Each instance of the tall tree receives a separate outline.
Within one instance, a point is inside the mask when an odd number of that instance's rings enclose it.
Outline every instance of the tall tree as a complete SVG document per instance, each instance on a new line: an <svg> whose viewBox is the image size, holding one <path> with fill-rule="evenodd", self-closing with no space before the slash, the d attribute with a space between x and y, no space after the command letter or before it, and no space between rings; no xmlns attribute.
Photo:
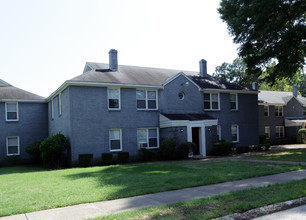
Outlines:
<svg viewBox="0 0 306 220"><path fill-rule="evenodd" d="M306 0L221 0L219 11L222 20L227 23L229 32L234 38L235 43L240 44L239 51L239 56L243 58L247 66L247 70L248 74L257 76L261 75L272 62L275 62L276 64L271 73L265 77L272 85L276 80L285 78L293 79L297 72L303 70L305 65L306 43L306 24L305 20L306 10Z"/></svg>

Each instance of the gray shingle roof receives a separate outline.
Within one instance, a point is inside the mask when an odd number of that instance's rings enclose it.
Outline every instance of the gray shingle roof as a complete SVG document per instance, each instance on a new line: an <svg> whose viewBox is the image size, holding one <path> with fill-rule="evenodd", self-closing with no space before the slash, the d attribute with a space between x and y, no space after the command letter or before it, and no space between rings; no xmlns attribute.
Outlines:
<svg viewBox="0 0 306 220"><path fill-rule="evenodd" d="M23 100L42 100L42 102L45 98L41 96L31 93L21 89L15 87L4 81L0 79L0 99Z"/></svg>
<svg viewBox="0 0 306 220"><path fill-rule="evenodd" d="M258 102L264 104L280 104L285 105L294 97L292 92L273 91L266 91L262 90L258 95ZM296 98L302 105L306 106L306 98L301 96L297 96Z"/></svg>

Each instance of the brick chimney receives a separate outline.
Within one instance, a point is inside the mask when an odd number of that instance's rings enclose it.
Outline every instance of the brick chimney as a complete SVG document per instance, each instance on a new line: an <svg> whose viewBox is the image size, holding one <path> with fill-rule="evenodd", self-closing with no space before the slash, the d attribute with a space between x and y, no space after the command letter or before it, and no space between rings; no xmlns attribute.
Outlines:
<svg viewBox="0 0 306 220"><path fill-rule="evenodd" d="M200 66L200 77L209 77L209 75L207 73L207 61L203 59L202 58L199 62Z"/></svg>
<svg viewBox="0 0 306 220"><path fill-rule="evenodd" d="M296 97L298 96L298 87L297 86L293 86L293 96Z"/></svg>
<svg viewBox="0 0 306 220"><path fill-rule="evenodd" d="M118 65L117 52L118 54L117 50L113 49L112 48L109 52L109 69L112 71L118 71Z"/></svg>

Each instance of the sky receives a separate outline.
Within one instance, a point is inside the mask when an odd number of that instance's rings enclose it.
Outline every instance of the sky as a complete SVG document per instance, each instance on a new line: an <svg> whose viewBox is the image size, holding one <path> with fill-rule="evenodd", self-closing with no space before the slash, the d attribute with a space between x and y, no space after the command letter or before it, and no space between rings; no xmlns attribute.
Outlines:
<svg viewBox="0 0 306 220"><path fill-rule="evenodd" d="M237 56L238 45L234 44L225 24L216 10L219 6L219 0L83 0L0 0L0 78L14 86L42 96L47 97L66 81L82 73L86 62L94 62L109 63L108 53L110 49L118 50L118 65L127 65L162 68L182 70L199 71L199 61L203 59L207 60L208 71L209 75L215 71L215 67L220 65L224 62L232 62Z"/></svg>

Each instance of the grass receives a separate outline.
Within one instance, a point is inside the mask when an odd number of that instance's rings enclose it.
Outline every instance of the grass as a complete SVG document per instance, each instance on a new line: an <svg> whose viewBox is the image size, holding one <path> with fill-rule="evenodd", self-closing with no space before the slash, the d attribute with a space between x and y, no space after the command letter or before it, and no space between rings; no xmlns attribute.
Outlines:
<svg viewBox="0 0 306 220"><path fill-rule="evenodd" d="M176 161L174 162L160 162L125 165L118 165L103 167L79 168L46 171L39 168L23 167L4 167L0 168L0 216L3 216L39 210L90 202L108 200L170 190L229 181L290 171L301 169L301 165L274 164L237 161L208 162L194 161Z"/></svg>
<svg viewBox="0 0 306 220"><path fill-rule="evenodd" d="M173 219L209 219L223 216L235 213L241 213L256 208L289 200L301 198L306 196L306 180L300 180L298 181L293 181L288 183L250 189L228 193L208 198L182 202L163 206L148 208L112 215L95 218L95 220L106 219L145 219L150 220L165 219L169 220Z"/></svg>
<svg viewBox="0 0 306 220"><path fill-rule="evenodd" d="M289 150L285 151L280 151L264 153L257 153L256 155L252 155L252 158L260 159L265 160L271 160L286 161L305 162L306 162L306 150Z"/></svg>

